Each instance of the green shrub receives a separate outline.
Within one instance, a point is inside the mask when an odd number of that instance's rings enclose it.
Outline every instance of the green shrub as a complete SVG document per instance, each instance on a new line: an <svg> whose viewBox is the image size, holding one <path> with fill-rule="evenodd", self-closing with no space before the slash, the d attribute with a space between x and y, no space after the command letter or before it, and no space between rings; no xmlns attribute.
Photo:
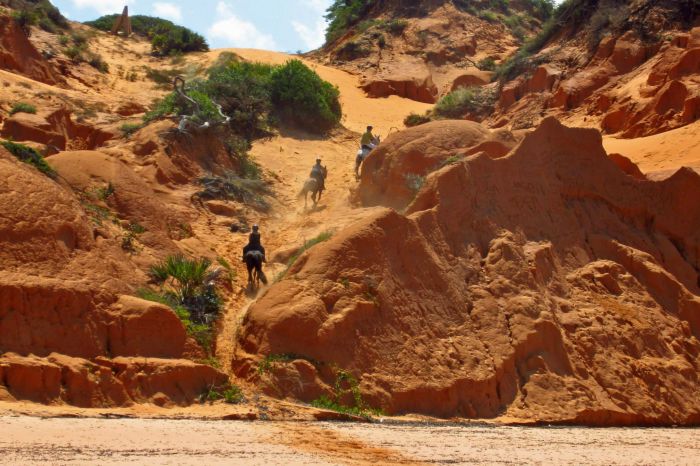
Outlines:
<svg viewBox="0 0 700 466"><path fill-rule="evenodd" d="M283 66L275 69L271 76L271 94L273 103L277 106L282 117L300 127L313 132L324 132L334 127L340 122L341 116L340 94L338 88L320 78L317 73L310 69L299 60L290 60Z"/></svg>
<svg viewBox="0 0 700 466"><path fill-rule="evenodd" d="M175 24L170 21L159 18L141 15L130 16L133 32L151 40L152 54L158 56L174 56L181 53L208 51L209 47L203 36L187 28ZM119 16L115 14L101 17L93 21L84 22L88 25L104 31L110 31Z"/></svg>
<svg viewBox="0 0 700 466"><path fill-rule="evenodd" d="M408 25L408 21L401 19L393 19L388 22L384 26L390 33L394 35L398 35L402 33Z"/></svg>
<svg viewBox="0 0 700 466"><path fill-rule="evenodd" d="M338 89L322 79L312 70L298 60L291 60L281 66L235 61L212 67L208 72L206 80L195 80L188 83L186 93L200 105L200 111L194 115L195 122L220 121L221 117L214 103L221 105L223 113L230 118L230 129L247 143L256 138L268 135L274 122L280 118L312 132L324 132L339 124L341 113ZM144 118L146 122L168 115L194 114L195 110L190 102L173 92L160 101ZM239 147L234 152L241 152Z"/></svg>
<svg viewBox="0 0 700 466"><path fill-rule="evenodd" d="M36 25L38 21L38 16L34 11L27 9L23 9L21 10L15 11L12 13L12 17L18 27L24 31L25 35L29 36L31 33L31 26Z"/></svg>
<svg viewBox="0 0 700 466"><path fill-rule="evenodd" d="M148 67L146 67L146 77L154 82L159 85L166 87L172 88L172 84L174 80L174 78L182 74L182 70L173 68L174 69L159 70Z"/></svg>
<svg viewBox="0 0 700 466"><path fill-rule="evenodd" d="M470 87L461 87L451 92L440 99L435 106L433 110L434 117L443 118L460 118L468 113L477 114L482 114L491 110L495 103L495 96L482 87L476 86Z"/></svg>
<svg viewBox="0 0 700 466"><path fill-rule="evenodd" d="M422 115L414 113L410 113L404 120L403 122L406 127L411 127L420 125L432 121L431 117L428 114Z"/></svg>
<svg viewBox="0 0 700 466"><path fill-rule="evenodd" d="M486 57L478 62L477 64L477 68L484 71L494 71L496 68L496 64L495 60L491 57Z"/></svg>
<svg viewBox="0 0 700 466"><path fill-rule="evenodd" d="M99 71L103 73L109 73L109 67L107 63L103 59L100 55L92 52L88 52L84 60L91 66Z"/></svg>
<svg viewBox="0 0 700 466"><path fill-rule="evenodd" d="M3 0L1 3L15 10L13 15L19 26L23 28L25 32L29 32L28 26L37 25L42 29L48 32L54 33L61 29L69 29L70 25L66 18L61 15L60 11L47 0Z"/></svg>
<svg viewBox="0 0 700 466"><path fill-rule="evenodd" d="M35 106L22 102L18 102L14 104L9 113L11 115L18 113L25 113L36 114L37 110Z"/></svg>
<svg viewBox="0 0 700 466"><path fill-rule="evenodd" d="M149 274L156 283L161 284L165 297L177 305L183 306L189 313L189 319L196 325L208 324L213 318L217 316L221 305L221 301L215 286L215 277L211 268L211 262L208 258L190 259L178 254L169 256L162 262L151 267Z"/></svg>
<svg viewBox="0 0 700 466"><path fill-rule="evenodd" d="M189 88L185 93L199 105L199 110L195 109L191 102L184 99L176 92L171 93L159 102L154 109L146 113L144 119L147 123L162 116L171 115L192 115L192 121L201 124L207 121L219 121L221 117L211 97L207 94L206 83L201 80L196 80L187 84Z"/></svg>
<svg viewBox="0 0 700 466"><path fill-rule="evenodd" d="M201 396L199 401L203 402L207 401L211 402L221 400L229 404L237 404L244 401L243 393L240 387L227 383L225 385L217 387L209 387Z"/></svg>
<svg viewBox="0 0 700 466"><path fill-rule="evenodd" d="M364 401L360 391L358 382L354 376L348 372L343 370L336 370L335 381L333 388L333 393L331 397L324 395L311 402L312 406L322 409L332 410L340 413L369 418L382 415L381 410L375 409L370 406ZM346 394L351 395L353 402L350 406L343 404L341 400L345 397Z"/></svg>
<svg viewBox="0 0 700 466"><path fill-rule="evenodd" d="M328 22L328 26L326 30L326 44L331 43L340 37L366 13L371 4L371 0L334 0L330 7L327 9L327 13L325 17Z"/></svg>
<svg viewBox="0 0 700 466"><path fill-rule="evenodd" d="M209 70L206 85L207 93L222 106L222 111L231 118L231 127L249 141L261 136L268 134L271 123L269 116L273 109L271 84L274 67L266 64L234 61L226 65L216 66Z"/></svg>
<svg viewBox="0 0 700 466"><path fill-rule="evenodd" d="M143 127L143 125L138 123L125 123L121 125L120 130L121 131L123 136L127 138L128 138L132 135L137 131Z"/></svg>
<svg viewBox="0 0 700 466"><path fill-rule="evenodd" d="M57 174L55 171L37 151L28 146L10 141L0 141L0 145L1 145L12 154L20 160L37 168L38 170L51 178L55 178Z"/></svg>
<svg viewBox="0 0 700 466"><path fill-rule="evenodd" d="M492 23L495 23L499 21L499 16L494 12L490 10L483 10L478 13L479 18L480 18Z"/></svg>
<svg viewBox="0 0 700 466"><path fill-rule="evenodd" d="M76 46L71 46L69 47L68 47L64 50L64 54L69 58L74 61L82 61L82 58L83 48Z"/></svg>

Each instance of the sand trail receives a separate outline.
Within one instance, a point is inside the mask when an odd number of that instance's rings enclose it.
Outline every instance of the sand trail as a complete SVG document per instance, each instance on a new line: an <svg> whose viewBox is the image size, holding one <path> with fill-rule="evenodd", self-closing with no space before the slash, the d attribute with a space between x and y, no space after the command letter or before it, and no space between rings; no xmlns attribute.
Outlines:
<svg viewBox="0 0 700 466"><path fill-rule="evenodd" d="M374 125L376 134L387 134L402 126L403 118L411 112L423 112L429 105L394 96L386 99L370 99L358 88L359 78L346 72L307 62L322 77L340 88L344 116L343 124L347 129L336 130L331 136L321 136L286 128L273 138L254 142L250 154L274 181L275 198L271 212L249 218L250 223L259 224L268 259L264 270L271 285L277 276L287 268L285 262L274 260L279 256L286 260L285 251L303 246L305 242L325 232L333 233L369 214L373 209L358 208L352 204L352 194L357 185L354 173L355 156L359 145L359 134L369 122ZM236 332L249 306L267 290L267 285L257 290L241 289L229 302L220 323L216 348L217 359L227 371L235 354ZM244 286L248 276L240 258L242 247L247 243L247 233L222 235L221 229L210 225L208 229L197 233L218 236L216 252L236 267L239 283ZM314 206L309 196L307 207L298 195L317 157L328 170L327 188L318 204ZM280 64L293 57L282 53L248 49L229 49L247 60L276 64ZM212 64L224 50L218 50L198 56L199 63Z"/></svg>

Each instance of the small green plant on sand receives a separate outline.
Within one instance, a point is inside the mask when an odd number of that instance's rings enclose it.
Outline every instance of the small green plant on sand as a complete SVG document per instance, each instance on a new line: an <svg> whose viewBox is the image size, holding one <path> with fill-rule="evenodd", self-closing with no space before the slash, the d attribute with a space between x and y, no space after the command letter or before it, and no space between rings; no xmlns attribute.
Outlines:
<svg viewBox="0 0 700 466"><path fill-rule="evenodd" d="M13 106L8 114L13 115L19 113L23 113L36 114L37 110L35 106L24 102L16 102Z"/></svg>
<svg viewBox="0 0 700 466"><path fill-rule="evenodd" d="M200 397L200 402L212 402L220 400L224 400L225 403L232 404L238 404L244 401L244 396L241 388L236 385L230 384L226 384L222 386L210 386Z"/></svg>
<svg viewBox="0 0 700 466"><path fill-rule="evenodd" d="M341 369L336 371L335 382L333 388L333 394L330 396L323 395L317 399L311 402L311 405L318 408L331 410L345 414L369 418L383 415L382 411L374 408L370 406L363 400L357 379L350 373ZM349 393L352 399L352 405L343 404L342 400Z"/></svg>
<svg viewBox="0 0 700 466"><path fill-rule="evenodd" d="M0 144L14 156L23 162L33 166L48 177L53 178L57 176L56 172L36 150L26 145L16 143L8 140L9 141L0 141Z"/></svg>
<svg viewBox="0 0 700 466"><path fill-rule="evenodd" d="M286 269L277 276L276 281L281 280L285 276L287 271L291 268L299 257L305 252L314 246L322 242L326 241L332 237L332 232L327 231L321 233L314 238L305 242L304 244L288 261Z"/></svg>

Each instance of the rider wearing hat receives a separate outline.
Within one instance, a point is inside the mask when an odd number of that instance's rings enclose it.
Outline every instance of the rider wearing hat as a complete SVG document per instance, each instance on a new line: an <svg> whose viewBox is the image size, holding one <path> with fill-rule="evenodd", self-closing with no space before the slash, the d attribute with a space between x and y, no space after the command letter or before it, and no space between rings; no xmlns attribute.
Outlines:
<svg viewBox="0 0 700 466"><path fill-rule="evenodd" d="M252 231L249 236L249 241L247 245L243 249L243 262L245 262L245 256L247 252L256 250L261 252L263 255L263 262L266 262L265 255L265 250L261 243L261 236L259 232L259 226L255 223L252 228Z"/></svg>

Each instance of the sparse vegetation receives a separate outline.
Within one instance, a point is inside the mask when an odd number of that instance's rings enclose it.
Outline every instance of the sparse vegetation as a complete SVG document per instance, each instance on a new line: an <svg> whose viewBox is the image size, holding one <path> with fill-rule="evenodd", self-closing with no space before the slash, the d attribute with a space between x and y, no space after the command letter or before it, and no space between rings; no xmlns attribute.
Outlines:
<svg viewBox="0 0 700 466"><path fill-rule="evenodd" d="M405 177L406 186L412 193L417 194L425 183L425 177L417 174L411 173L407 173Z"/></svg>
<svg viewBox="0 0 700 466"><path fill-rule="evenodd" d="M129 138L132 135L137 131L143 127L143 124L137 123L125 123L120 126L120 130L125 138Z"/></svg>
<svg viewBox="0 0 700 466"><path fill-rule="evenodd" d="M18 102L14 104L9 113L11 115L18 113L23 113L36 114L37 110L36 107L30 104L22 102Z"/></svg>
<svg viewBox="0 0 700 466"><path fill-rule="evenodd" d="M477 66L480 70L487 71L494 71L496 68L496 63L494 59L490 57L486 57L478 62Z"/></svg>
<svg viewBox="0 0 700 466"><path fill-rule="evenodd" d="M229 404L237 404L244 401L244 396L241 387L228 383L220 387L210 386L200 397L200 402L212 402L222 400Z"/></svg>
<svg viewBox="0 0 700 466"><path fill-rule="evenodd" d="M48 164L41 154L34 149L28 146L7 140L0 141L0 143L3 147L16 157L23 162L33 166L50 178L54 178L58 175L53 168Z"/></svg>
<svg viewBox="0 0 700 466"><path fill-rule="evenodd" d="M136 223L132 223L128 225L122 237L121 245L122 249L128 252L133 253L137 252L138 250L136 243L138 236L146 231L144 227Z"/></svg>
<svg viewBox="0 0 700 466"><path fill-rule="evenodd" d="M431 117L427 114L422 115L414 113L410 113L404 120L403 122L406 127L411 127L420 125L432 121Z"/></svg>
<svg viewBox="0 0 700 466"><path fill-rule="evenodd" d="M266 182L259 179L252 179L244 178L234 173L230 172L222 176L216 175L210 175L200 178L198 183L202 185L202 190L198 192L198 197L204 200L219 199L232 200L250 205L259 210L264 211L269 210L270 205L265 196L272 194Z"/></svg>
<svg viewBox="0 0 700 466"><path fill-rule="evenodd" d="M305 241L304 245L290 258L287 264L287 268L290 268L303 253L310 249L314 246L320 243L324 242L328 240L332 237L332 232L326 231L321 233L315 237L309 240Z"/></svg>
<svg viewBox="0 0 700 466"><path fill-rule="evenodd" d="M393 19L384 24L384 28L392 34L397 35L401 34L405 29L408 25L408 21L401 19Z"/></svg>
<svg viewBox="0 0 700 466"><path fill-rule="evenodd" d="M209 47L203 36L187 28L175 24L170 21L160 18L141 15L135 15L130 17L134 33L147 38L151 41L152 54L156 56L174 56L184 53L202 51L208 51ZM110 31L115 21L120 15L115 14L101 17L93 21L84 22L88 25L103 31Z"/></svg>
<svg viewBox="0 0 700 466"><path fill-rule="evenodd" d="M63 53L74 62L79 63L83 62L88 64L103 73L108 73L110 69L108 65L99 54L89 50L89 36L83 33L77 33L70 34L70 38L62 35L58 42L65 46Z"/></svg>
<svg viewBox="0 0 700 466"><path fill-rule="evenodd" d="M287 272L294 264L301 255L305 252L310 249L314 246L322 242L329 240L332 236L332 232L326 231L321 233L315 237L309 240L305 241L304 245L288 260L285 270L281 272L275 277L275 282L283 279Z"/></svg>
<svg viewBox="0 0 700 466"><path fill-rule="evenodd" d="M351 40L346 42L340 47L335 51L336 57L341 60L353 60L358 58L368 56L372 50L366 45L370 45L365 41L361 41Z"/></svg>
<svg viewBox="0 0 700 466"><path fill-rule="evenodd" d="M451 92L440 99L435 106L433 110L433 115L437 118L460 118L469 113L476 115L483 115L492 111L496 98L494 92L479 86L473 86L469 87L461 87Z"/></svg>
<svg viewBox="0 0 700 466"><path fill-rule="evenodd" d="M236 271L226 259L222 257L217 257L217 262L226 272L227 277L230 283L234 283L237 275Z"/></svg>
<svg viewBox="0 0 700 466"><path fill-rule="evenodd" d="M262 375L269 372L272 368L275 363L280 363L289 362L301 358L296 355L289 353L283 354L270 354L266 356L259 362L257 370L258 374Z"/></svg>
<svg viewBox="0 0 700 466"><path fill-rule="evenodd" d="M353 375L346 371L342 370L336 370L334 387L333 388L333 395L330 397L323 395L317 399L311 402L311 405L318 408L331 410L346 414L368 418L375 416L380 416L383 414L380 410L372 408L363 400L357 380ZM342 400L347 394L351 395L353 402L350 406L343 404Z"/></svg>

